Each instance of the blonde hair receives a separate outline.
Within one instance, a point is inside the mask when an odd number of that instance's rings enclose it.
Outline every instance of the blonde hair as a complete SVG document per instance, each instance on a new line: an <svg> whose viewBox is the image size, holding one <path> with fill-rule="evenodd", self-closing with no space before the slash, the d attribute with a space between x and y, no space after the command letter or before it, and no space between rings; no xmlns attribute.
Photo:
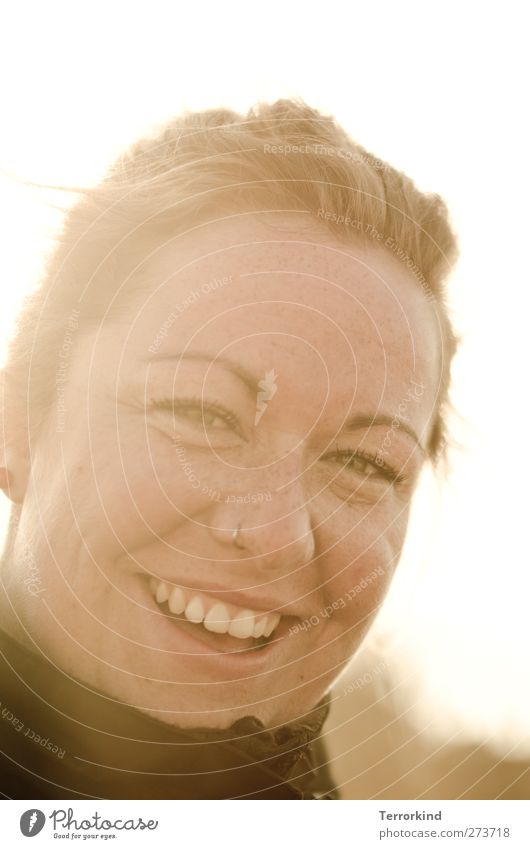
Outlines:
<svg viewBox="0 0 530 849"><path fill-rule="evenodd" d="M443 283L456 258L457 248L444 203L438 195L421 193L408 177L376 158L349 137L333 118L323 115L300 100L280 100L272 104L258 104L244 116L223 108L187 113L166 124L158 134L138 141L119 157L96 187L74 189L82 196L66 214L62 231L47 261L41 284L24 302L8 347L6 374L11 389L28 408L28 431L36 434L52 405L59 357L67 333L72 337L123 314L124 302L136 284L126 276L165 240L227 210L298 210L311 213L320 224L345 242L375 239L406 264L428 297L436 302L442 327L443 364L437 414L428 448L434 460L442 453L445 443L444 410L447 404L450 366L456 344L447 309Z"/></svg>

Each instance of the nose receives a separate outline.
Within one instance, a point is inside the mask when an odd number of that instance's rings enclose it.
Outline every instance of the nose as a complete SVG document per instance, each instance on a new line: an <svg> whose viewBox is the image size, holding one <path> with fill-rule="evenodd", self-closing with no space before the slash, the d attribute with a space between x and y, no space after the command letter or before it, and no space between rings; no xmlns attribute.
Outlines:
<svg viewBox="0 0 530 849"><path fill-rule="evenodd" d="M281 572L292 571L310 562L315 557L315 540L310 507L301 479L291 477L291 482L283 486L271 487L266 493L260 492L258 501L249 492L247 503L242 496L240 503L219 504L213 523L212 532L215 538L231 548L232 556L238 560L247 560L253 568L268 572Z"/></svg>

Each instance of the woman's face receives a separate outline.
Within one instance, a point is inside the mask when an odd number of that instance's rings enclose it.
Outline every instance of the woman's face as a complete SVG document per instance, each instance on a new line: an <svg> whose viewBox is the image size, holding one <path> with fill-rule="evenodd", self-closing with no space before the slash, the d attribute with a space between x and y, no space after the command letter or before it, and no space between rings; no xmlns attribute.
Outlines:
<svg viewBox="0 0 530 849"><path fill-rule="evenodd" d="M290 721L315 706L361 643L378 609L396 567L404 539L412 492L421 468L433 418L440 368L437 316L410 271L389 252L374 244L363 249L340 241L301 215L278 215L273 226L249 214L200 228L157 251L135 282L135 295L124 308L123 320L86 335L69 330L73 345L63 347L61 364L69 368L65 389L31 455L32 473L24 497L11 565L10 593L30 636L53 661L81 680L164 721L180 726L227 726L241 716L254 714L267 725ZM30 561L38 572L38 585L22 581ZM246 636L275 626L267 641ZM241 525L236 547L232 530Z"/></svg>

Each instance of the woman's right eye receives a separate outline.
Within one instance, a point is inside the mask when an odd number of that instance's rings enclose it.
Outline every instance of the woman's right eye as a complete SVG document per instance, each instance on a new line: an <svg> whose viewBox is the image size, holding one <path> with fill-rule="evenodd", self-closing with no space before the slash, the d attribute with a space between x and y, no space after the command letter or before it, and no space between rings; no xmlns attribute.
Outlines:
<svg viewBox="0 0 530 849"><path fill-rule="evenodd" d="M217 403L206 403L199 399L174 399L169 398L151 402L153 407L171 412L173 416L183 418L197 426L201 426L206 429L221 430L239 430L239 423L236 416Z"/></svg>

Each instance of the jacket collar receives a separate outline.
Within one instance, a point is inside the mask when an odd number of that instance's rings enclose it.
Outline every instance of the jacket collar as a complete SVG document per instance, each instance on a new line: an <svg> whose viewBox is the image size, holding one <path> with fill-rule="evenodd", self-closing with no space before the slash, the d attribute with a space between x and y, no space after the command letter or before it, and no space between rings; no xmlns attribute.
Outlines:
<svg viewBox="0 0 530 849"><path fill-rule="evenodd" d="M224 730L203 728L177 729L91 689L0 632L0 699L35 735L24 741L20 732L11 743L21 746L22 742L47 739L66 751L62 758L29 745L26 768L35 773L32 759L45 757L40 768L46 773L46 781L61 787L53 798L65 798L64 791L74 779L80 795L102 798L313 798L311 791L316 775L311 746L322 729L330 709L329 694L311 711L294 722L270 729L254 716L243 717ZM6 725L1 722L0 732L5 737ZM41 798L36 788L32 798Z"/></svg>

